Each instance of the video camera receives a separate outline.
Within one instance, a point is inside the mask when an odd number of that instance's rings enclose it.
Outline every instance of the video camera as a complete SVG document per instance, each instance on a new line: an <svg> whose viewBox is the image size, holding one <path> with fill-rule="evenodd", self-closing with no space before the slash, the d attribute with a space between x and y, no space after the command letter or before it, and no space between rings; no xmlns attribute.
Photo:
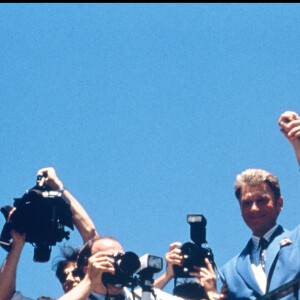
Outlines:
<svg viewBox="0 0 300 300"><path fill-rule="evenodd" d="M14 198L14 206L15 210L11 215L10 220L4 224L0 238L0 244L6 251L10 251L12 242L10 234L11 229L14 229L21 234L26 233L26 241L30 243L35 247L33 260L36 262L46 262L50 260L51 247L57 242L61 242L64 238L69 239L69 232L64 230L64 225L73 230L72 214L70 208L70 204L68 200L62 196L61 192L49 190L44 184L45 175L39 175L37 178L37 184L32 188L26 191L22 198ZM10 212L13 208L10 206L5 206L0 209L7 221Z"/></svg>
<svg viewBox="0 0 300 300"><path fill-rule="evenodd" d="M194 266L206 267L205 258L208 258L211 264L214 266L214 261L213 254L211 249L207 247L206 234L206 226L207 222L205 216L198 214L188 214L187 217L187 221L190 225L190 238L194 243L190 242L186 242L180 247L183 258L183 266L173 265L174 273L176 278L189 278L193 277L188 274L195 271ZM205 243L205 247L201 246Z"/></svg>

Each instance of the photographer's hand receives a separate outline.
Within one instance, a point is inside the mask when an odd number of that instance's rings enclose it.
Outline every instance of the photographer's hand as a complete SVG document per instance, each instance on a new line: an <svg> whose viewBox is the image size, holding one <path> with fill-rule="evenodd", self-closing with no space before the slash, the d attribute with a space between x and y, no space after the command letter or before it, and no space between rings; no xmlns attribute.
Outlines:
<svg viewBox="0 0 300 300"><path fill-rule="evenodd" d="M199 280L201 286L203 286L208 298L209 299L213 299L219 296L217 291L216 282L216 276L213 268L208 258L205 258L206 269L205 267L200 267L194 266L195 269L199 271L200 272L190 272L190 275L193 276Z"/></svg>
<svg viewBox="0 0 300 300"><path fill-rule="evenodd" d="M229 293L228 287L226 283L224 283L221 288L221 292L219 296L220 296L219 298L220 300L224 300L228 298L228 291Z"/></svg>
<svg viewBox="0 0 300 300"><path fill-rule="evenodd" d="M103 273L110 273L114 274L115 272L114 264L114 260L111 252L106 252L98 252L92 256L88 260L88 265L84 267L83 271L85 272L85 276L77 286L61 297L57 300L83 300L87 299L91 292L94 291L101 294L106 294L106 288L102 282L102 277Z"/></svg>
<svg viewBox="0 0 300 300"><path fill-rule="evenodd" d="M281 130L280 130L289 141L293 147L299 164L300 166L300 118L297 113L291 111L287 111L281 115L279 119L278 123L281 128Z"/></svg>
<svg viewBox="0 0 300 300"><path fill-rule="evenodd" d="M95 290L102 284L102 277L103 273L108 273L115 274L114 260L111 255L113 255L109 252L98 252L89 258L88 264L87 271L86 275L89 277L92 283L92 289Z"/></svg>
<svg viewBox="0 0 300 300"><path fill-rule="evenodd" d="M105 290L101 279L103 273L108 272L114 274L115 270L113 265L114 261L111 256L112 254L109 252L98 252L89 258L88 265L84 268L85 276L77 286L61 297L57 300L86 300L92 291L99 291Z"/></svg>
<svg viewBox="0 0 300 300"><path fill-rule="evenodd" d="M181 250L177 247L181 247L181 243L179 242L175 242L171 244L170 243L169 252L166 253L165 258L167 263L166 272L160 276L160 277L155 280L153 285L154 287L159 289L163 289L168 282L174 277L174 274L173 265L177 265L182 266L182 264L183 258L181 254Z"/></svg>
<svg viewBox="0 0 300 300"><path fill-rule="evenodd" d="M82 238L84 243L85 243L91 239L99 237L95 227L93 222L85 210L76 198L65 188L62 193L65 198L69 200L72 213L72 219L74 224L78 230ZM37 173L39 175L43 175L46 177L44 183L46 185L52 190L57 190L64 187L62 181L58 177L54 168L49 166L48 168L44 168L40 169Z"/></svg>
<svg viewBox="0 0 300 300"><path fill-rule="evenodd" d="M38 175L43 175L45 178L44 184L50 188L50 189L55 191L61 188L63 188L63 184L59 178L58 177L54 168L52 167L46 167L48 168L43 168L38 171L37 174Z"/></svg>

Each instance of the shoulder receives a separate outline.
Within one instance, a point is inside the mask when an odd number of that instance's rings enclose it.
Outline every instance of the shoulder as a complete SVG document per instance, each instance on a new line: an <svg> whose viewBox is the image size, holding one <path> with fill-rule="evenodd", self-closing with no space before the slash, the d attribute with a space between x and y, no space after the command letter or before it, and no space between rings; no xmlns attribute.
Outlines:
<svg viewBox="0 0 300 300"><path fill-rule="evenodd" d="M33 300L32 298L24 297L21 292L15 292L12 298L10 299L13 300Z"/></svg>
<svg viewBox="0 0 300 300"><path fill-rule="evenodd" d="M222 271L228 270L229 269L233 267L233 265L234 267L236 263L238 258L241 254L239 254L235 256L225 263L221 268Z"/></svg>
<svg viewBox="0 0 300 300"><path fill-rule="evenodd" d="M162 299L160 300L183 300L183 298L176 296L173 295L169 293L165 292L160 289L154 289L154 291L156 295L156 299L158 300Z"/></svg>
<svg viewBox="0 0 300 300"><path fill-rule="evenodd" d="M226 281L230 278L234 278L237 276L237 272L236 267L239 260L239 263L243 262L248 255L250 254L251 244L251 239L250 239L247 244L241 252L237 255L232 258L221 267L221 272L223 276Z"/></svg>
<svg viewBox="0 0 300 300"><path fill-rule="evenodd" d="M299 225L297 226L291 231L287 231L287 236L291 237L294 241L299 241L300 244L300 225Z"/></svg>
<svg viewBox="0 0 300 300"><path fill-rule="evenodd" d="M282 231L281 236L282 236L291 237L289 236L295 237L300 239L300 225L298 225L292 230L288 230L282 227ZM281 227L280 224L279 226Z"/></svg>
<svg viewBox="0 0 300 300"><path fill-rule="evenodd" d="M154 288L154 292L156 296L155 297L156 300L183 300L183 298L176 296L175 296L171 294L161 290L161 289ZM142 295L142 289L140 288L136 289L134 291L135 296L137 296L141 298L143 298ZM152 295L150 299L154 299ZM128 293L132 294L131 293L128 289ZM124 289L124 290L126 294L125 287Z"/></svg>
<svg viewBox="0 0 300 300"><path fill-rule="evenodd" d="M237 255L236 255L232 258L226 263L222 266L221 270L230 268L235 267L237 260L242 256L246 256L250 254L251 243L251 239L250 239L247 244L241 252Z"/></svg>

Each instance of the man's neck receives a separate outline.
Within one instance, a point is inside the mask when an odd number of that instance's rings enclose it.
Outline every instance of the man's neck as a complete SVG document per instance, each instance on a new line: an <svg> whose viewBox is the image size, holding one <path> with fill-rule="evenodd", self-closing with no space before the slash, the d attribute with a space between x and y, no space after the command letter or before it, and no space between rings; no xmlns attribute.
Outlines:
<svg viewBox="0 0 300 300"><path fill-rule="evenodd" d="M252 240L257 242L258 243L261 237L262 237L268 241L269 241L272 235L275 231L277 229L278 225L277 224L275 225L265 233L262 235L257 235L253 234L252 236Z"/></svg>

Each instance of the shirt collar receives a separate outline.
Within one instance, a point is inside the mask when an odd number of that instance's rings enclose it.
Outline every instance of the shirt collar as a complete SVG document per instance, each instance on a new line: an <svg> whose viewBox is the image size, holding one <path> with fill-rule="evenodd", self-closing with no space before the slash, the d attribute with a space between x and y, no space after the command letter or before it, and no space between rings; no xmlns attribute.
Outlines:
<svg viewBox="0 0 300 300"><path fill-rule="evenodd" d="M99 294L95 292L90 293L96 298L94 299L100 300L104 300L105 299L105 295Z"/></svg>
<svg viewBox="0 0 300 300"><path fill-rule="evenodd" d="M275 226L271 228L268 232L263 235L263 238L269 242L272 235L276 229L277 229L278 225L275 225ZM259 245L259 242L261 237L255 236L256 235L252 235L252 241L254 249L257 249Z"/></svg>
<svg viewBox="0 0 300 300"><path fill-rule="evenodd" d="M95 293L97 292L92 292L92 295L98 300L105 300L106 296L101 294ZM126 300L128 298L124 290L121 292L122 296L123 294ZM117 296L110 296L109 299L113 299Z"/></svg>

